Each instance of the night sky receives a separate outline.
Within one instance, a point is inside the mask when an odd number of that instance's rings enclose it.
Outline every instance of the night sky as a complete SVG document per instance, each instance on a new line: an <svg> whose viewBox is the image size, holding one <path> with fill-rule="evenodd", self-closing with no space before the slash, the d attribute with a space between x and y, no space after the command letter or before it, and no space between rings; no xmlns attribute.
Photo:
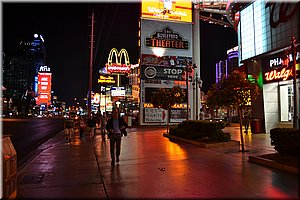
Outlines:
<svg viewBox="0 0 300 200"><path fill-rule="evenodd" d="M51 67L53 73L52 88L55 96L62 100L66 101L68 105L73 104L74 97L81 98L87 96L88 86L89 60L90 54L89 44L90 38L91 10L93 7L95 14L95 46L94 50L95 56L95 62L93 74L93 90L98 90L97 80L99 76L98 70L106 64L109 52L113 48L121 49L125 48L129 55L131 64L137 64L139 54L138 41L138 22L141 8L139 3L87 3L53 3L49 2L45 3L7 3L2 2L2 40L3 42L2 51L7 54L12 53L16 50L17 43L24 38L33 38L34 33L42 34L45 40L46 52L46 64ZM237 33L231 28L225 28L219 25L215 25L205 22L201 22L201 75L203 82L203 90L206 91L214 81L215 77L215 63L226 58L226 51L231 48L237 45Z"/></svg>

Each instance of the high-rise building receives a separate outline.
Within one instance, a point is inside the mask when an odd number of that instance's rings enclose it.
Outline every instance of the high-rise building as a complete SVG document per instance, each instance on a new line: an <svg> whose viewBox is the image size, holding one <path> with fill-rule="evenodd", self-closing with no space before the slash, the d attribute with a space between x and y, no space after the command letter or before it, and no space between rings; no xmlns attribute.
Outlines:
<svg viewBox="0 0 300 200"><path fill-rule="evenodd" d="M220 61L217 63L216 64L216 83L217 83L223 78L221 77L226 77L235 69L239 67L238 60L238 47L234 47L234 48L228 50L227 53L227 59L225 60Z"/></svg>
<svg viewBox="0 0 300 200"><path fill-rule="evenodd" d="M36 96L38 87L37 80L38 82L37 76L39 67L46 64L46 53L44 41L42 35L34 34L33 38L22 39L16 47L16 51L12 55L8 55L4 56L3 75L3 81L2 85L7 89L3 94L4 97L14 104L13 102L21 101L29 97L33 99Z"/></svg>

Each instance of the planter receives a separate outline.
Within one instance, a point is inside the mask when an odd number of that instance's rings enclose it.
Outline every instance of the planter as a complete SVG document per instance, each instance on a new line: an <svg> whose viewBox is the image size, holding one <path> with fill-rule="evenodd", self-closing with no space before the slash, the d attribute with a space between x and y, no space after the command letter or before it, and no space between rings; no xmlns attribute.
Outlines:
<svg viewBox="0 0 300 200"><path fill-rule="evenodd" d="M164 133L163 136L169 138L170 141L180 141L191 144L198 146L202 148L206 148L221 147L235 146L239 146L241 142L233 140L226 142L217 142L219 141L211 142L207 143L203 141L204 142L199 141L191 140L179 137L174 136Z"/></svg>

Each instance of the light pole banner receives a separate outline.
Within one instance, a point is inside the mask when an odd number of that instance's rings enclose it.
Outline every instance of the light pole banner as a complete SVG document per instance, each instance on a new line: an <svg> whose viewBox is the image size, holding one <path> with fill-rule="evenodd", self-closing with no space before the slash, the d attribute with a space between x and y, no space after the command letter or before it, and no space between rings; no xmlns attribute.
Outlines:
<svg viewBox="0 0 300 200"><path fill-rule="evenodd" d="M141 54L147 54L159 56L175 56L188 57L192 57L192 24L183 23L165 22L161 21L149 20L141 19Z"/></svg>

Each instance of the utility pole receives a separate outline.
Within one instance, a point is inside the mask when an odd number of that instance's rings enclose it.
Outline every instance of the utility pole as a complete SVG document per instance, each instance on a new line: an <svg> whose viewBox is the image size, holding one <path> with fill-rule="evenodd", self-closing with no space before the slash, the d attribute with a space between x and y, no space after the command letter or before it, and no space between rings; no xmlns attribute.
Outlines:
<svg viewBox="0 0 300 200"><path fill-rule="evenodd" d="M89 83L88 100L88 118L91 118L91 100L92 84L92 80L93 64L93 47L94 39L93 41L94 37L94 11L92 11L91 24L91 32L90 49L90 58L89 75Z"/></svg>
<svg viewBox="0 0 300 200"><path fill-rule="evenodd" d="M298 129L299 129L299 112L298 103L299 97L297 83L297 76L296 59L297 52L296 49L296 37L294 36L292 36L290 41L291 43L291 48L293 60L293 81L294 99L293 97L294 103L294 113L293 124L293 128Z"/></svg>

